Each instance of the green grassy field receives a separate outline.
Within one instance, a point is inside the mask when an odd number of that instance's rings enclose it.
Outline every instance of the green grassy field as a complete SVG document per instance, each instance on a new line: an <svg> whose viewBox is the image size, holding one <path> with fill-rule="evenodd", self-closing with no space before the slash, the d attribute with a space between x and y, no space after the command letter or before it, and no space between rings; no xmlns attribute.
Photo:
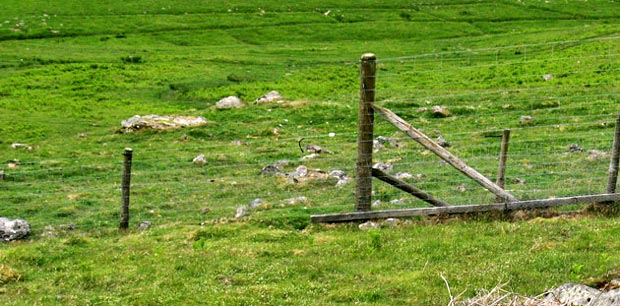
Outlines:
<svg viewBox="0 0 620 306"><path fill-rule="evenodd" d="M279 160L288 160L287 173L302 165L312 169L343 170L352 178L355 172L360 55L368 51L377 54L377 100L434 138L442 136L452 143L450 150L491 179L496 174L501 129L512 129L506 189L522 200L601 193L605 191L609 156L589 159L588 150L610 151L619 99L617 82L620 65L620 4L616 1L396 1L378 4L373 1L307 1L292 4L269 1L101 1L4 1L0 13L0 166L0 216L29 220L33 234L29 239L0 245L0 303L8 305L317 305L345 304L446 305L450 299L443 277L449 281L452 293L472 298L478 290L502 284L509 290L533 296L565 282L587 282L590 278L619 274L620 244L615 238L620 219L613 214L584 213L567 218L481 216L459 219L415 218L396 227L362 232L356 224L310 225L310 215L353 210L355 182L336 188L334 180L293 183L276 177L259 175L262 168ZM378 151L374 160L394 163L394 172L412 172L412 183L453 204L490 203L495 198L377 118L376 136L396 137L402 146ZM208 125L177 130L118 133L121 121L138 114L205 116ZM128 146L134 150L131 202L131 231L118 232L123 151ZM377 180L372 201L380 201L380 209L426 206ZM334 152L303 162L298 142L317 144ZM242 109L217 110L216 101L232 94L246 102ZM253 104L254 100L274 89L286 98L285 104ZM248 216L234 219L236 209L260 197L265 202ZM422 110L438 104L447 107L452 115L442 119ZM147 232L134 229L144 219L153 223ZM198 154L206 154L205 166L191 163ZM570 144L579 144L585 151L568 153ZM302 196L308 201L289 205L286 200ZM11 147L16 143L28 144L32 149ZM532 122L520 123L522 116L532 116Z"/></svg>

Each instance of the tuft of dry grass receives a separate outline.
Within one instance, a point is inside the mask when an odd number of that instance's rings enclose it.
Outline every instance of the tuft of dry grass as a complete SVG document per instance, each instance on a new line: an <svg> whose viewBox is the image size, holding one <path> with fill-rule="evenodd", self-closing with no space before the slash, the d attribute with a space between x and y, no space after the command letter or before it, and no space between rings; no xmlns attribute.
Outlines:
<svg viewBox="0 0 620 306"><path fill-rule="evenodd" d="M6 284L12 282L17 282L23 279L23 277L21 273L10 267L6 265L2 264L0 264L0 284Z"/></svg>
<svg viewBox="0 0 620 306"><path fill-rule="evenodd" d="M447 306L564 306L560 302L551 300L544 300L544 294L537 297L528 297L502 289L508 284L501 284L490 290L481 290L476 297L463 300L461 297L463 293L456 296L453 296L448 282L442 274L441 276L445 283L450 296L450 300Z"/></svg>

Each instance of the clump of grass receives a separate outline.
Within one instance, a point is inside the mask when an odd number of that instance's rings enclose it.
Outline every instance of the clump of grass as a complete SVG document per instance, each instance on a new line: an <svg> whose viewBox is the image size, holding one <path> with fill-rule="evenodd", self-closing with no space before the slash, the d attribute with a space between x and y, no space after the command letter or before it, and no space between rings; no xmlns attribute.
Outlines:
<svg viewBox="0 0 620 306"><path fill-rule="evenodd" d="M2 264L0 264L0 284L9 284L7 283L17 282L24 279L23 275L18 271L14 269L9 266Z"/></svg>
<svg viewBox="0 0 620 306"><path fill-rule="evenodd" d="M543 295L536 297L527 297L504 289L505 284L497 286L490 290L483 290L478 293L476 297L464 300L461 300L461 294L455 297L452 297L450 288L448 282L444 279L450 294L450 301L447 306L559 306L564 305L559 302L551 300L544 300Z"/></svg>

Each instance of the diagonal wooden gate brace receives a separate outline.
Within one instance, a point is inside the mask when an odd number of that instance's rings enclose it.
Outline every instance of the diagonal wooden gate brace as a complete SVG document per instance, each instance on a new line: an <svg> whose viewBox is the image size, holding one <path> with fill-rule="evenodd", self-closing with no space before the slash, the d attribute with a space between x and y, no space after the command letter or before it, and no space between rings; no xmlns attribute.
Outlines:
<svg viewBox="0 0 620 306"><path fill-rule="evenodd" d="M445 206L449 206L449 204L441 200L436 198L430 194L420 189L410 185L403 181L395 177L390 175L379 169L372 168L372 176L416 197L434 206L441 207Z"/></svg>
<svg viewBox="0 0 620 306"><path fill-rule="evenodd" d="M371 103L371 107L378 112L389 122L427 149L431 151L452 166L478 183L506 202L513 202L518 201L518 199L485 177L474 169L470 167L461 160L439 145L423 133L409 124L404 120L388 109L384 108L373 103Z"/></svg>

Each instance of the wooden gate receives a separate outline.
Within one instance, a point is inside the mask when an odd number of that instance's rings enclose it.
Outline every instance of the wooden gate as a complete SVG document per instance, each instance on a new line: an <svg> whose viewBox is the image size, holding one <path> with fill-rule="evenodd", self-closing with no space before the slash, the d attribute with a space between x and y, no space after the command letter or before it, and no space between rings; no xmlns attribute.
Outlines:
<svg viewBox="0 0 620 306"><path fill-rule="evenodd" d="M508 145L509 131L505 130L501 148L498 181L494 183L417 129L388 109L375 104L376 56L370 53L362 54L360 66L360 96L358 116L358 153L356 167L356 196L355 211L349 212L311 216L312 222L345 222L394 217L407 217L423 215L456 214L477 212L500 211L508 211L525 209L546 208L565 205L591 203L606 203L620 201L620 195L616 191L620 154L620 115L617 116L610 164L607 189L605 194L589 195L547 199L521 201L503 188L505 162ZM451 205L444 201L381 170L372 167L374 115L375 112L379 113L384 119L406 134L413 140L480 185L496 195L497 203L470 205ZM428 203L434 207L371 211L372 178L374 177L412 195Z"/></svg>

